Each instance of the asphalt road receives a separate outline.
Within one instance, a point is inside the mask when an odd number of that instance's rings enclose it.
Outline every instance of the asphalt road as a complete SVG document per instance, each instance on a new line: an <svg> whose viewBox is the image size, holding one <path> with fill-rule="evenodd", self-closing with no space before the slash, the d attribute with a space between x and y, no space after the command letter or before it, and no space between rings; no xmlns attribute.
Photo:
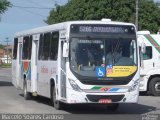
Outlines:
<svg viewBox="0 0 160 120"><path fill-rule="evenodd" d="M30 100L24 100L22 92L22 90L18 90L12 85L11 80L11 69L9 68L0 68L0 114L4 113L25 114L63 114L66 119L84 119L90 120L90 119L94 120L101 119L115 120L113 119L119 120L123 120L127 119L132 120L142 120L142 119L143 114L160 114L160 97L156 97L147 95L140 96L138 104L121 104L119 108L116 112L110 111L107 110L106 107L97 105L76 105L66 106L66 110L56 110L51 106L50 101L48 98L42 97L35 97ZM151 120L149 119L143 119L144 120ZM158 117L157 119L154 120L158 120Z"/></svg>

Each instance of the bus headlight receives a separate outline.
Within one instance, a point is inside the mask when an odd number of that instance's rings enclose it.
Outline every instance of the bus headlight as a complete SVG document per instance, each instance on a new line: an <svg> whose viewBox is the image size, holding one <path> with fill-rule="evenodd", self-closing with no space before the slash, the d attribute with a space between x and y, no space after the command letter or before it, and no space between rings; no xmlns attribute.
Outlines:
<svg viewBox="0 0 160 120"><path fill-rule="evenodd" d="M130 89L129 87L128 92L131 92L137 89L139 83L139 79L138 79L136 80L135 80L133 84L132 85L131 87L130 85Z"/></svg>
<svg viewBox="0 0 160 120"><path fill-rule="evenodd" d="M73 89L73 90L77 91L82 92L82 89L78 86L74 80L70 79L69 78L69 82L71 86Z"/></svg>

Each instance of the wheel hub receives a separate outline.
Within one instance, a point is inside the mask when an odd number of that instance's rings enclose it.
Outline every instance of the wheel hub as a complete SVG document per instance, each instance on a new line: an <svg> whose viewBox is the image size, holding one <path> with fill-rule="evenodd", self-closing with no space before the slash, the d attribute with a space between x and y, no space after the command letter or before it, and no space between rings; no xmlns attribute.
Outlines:
<svg viewBox="0 0 160 120"><path fill-rule="evenodd" d="M157 82L155 85L155 90L158 92L160 92L160 82Z"/></svg>

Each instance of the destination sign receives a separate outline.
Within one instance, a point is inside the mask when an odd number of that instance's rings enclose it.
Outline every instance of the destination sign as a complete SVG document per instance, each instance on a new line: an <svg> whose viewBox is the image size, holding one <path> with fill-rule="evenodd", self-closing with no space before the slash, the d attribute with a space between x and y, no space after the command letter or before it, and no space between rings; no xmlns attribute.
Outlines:
<svg viewBox="0 0 160 120"><path fill-rule="evenodd" d="M107 32L116 33L124 33L125 32L124 29L123 29L120 27L96 27L92 26L94 27L90 26L79 26L79 32L89 32L100 33L98 32L102 33L100 32L104 33L106 32L109 33Z"/></svg>
<svg viewBox="0 0 160 120"><path fill-rule="evenodd" d="M114 34L114 33L123 34L135 34L135 30L133 26L129 26L115 25L109 25L103 24L105 25L101 24L100 25L94 24L80 24L82 25L78 24L73 24L75 25L71 25L71 33L103 33L101 34L105 33L109 33Z"/></svg>

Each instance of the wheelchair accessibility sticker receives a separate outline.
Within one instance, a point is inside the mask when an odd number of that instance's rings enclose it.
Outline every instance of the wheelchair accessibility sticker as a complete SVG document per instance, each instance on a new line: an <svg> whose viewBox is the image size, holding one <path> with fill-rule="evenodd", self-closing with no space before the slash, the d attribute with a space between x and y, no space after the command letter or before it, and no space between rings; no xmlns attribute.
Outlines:
<svg viewBox="0 0 160 120"><path fill-rule="evenodd" d="M105 77L105 67L97 67L96 70L96 76L99 77Z"/></svg>

